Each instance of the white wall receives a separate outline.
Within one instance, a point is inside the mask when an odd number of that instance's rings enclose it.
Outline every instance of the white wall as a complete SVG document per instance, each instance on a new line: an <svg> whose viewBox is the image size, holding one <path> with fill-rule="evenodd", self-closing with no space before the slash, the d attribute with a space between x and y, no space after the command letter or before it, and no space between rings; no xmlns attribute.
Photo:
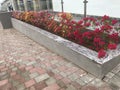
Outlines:
<svg viewBox="0 0 120 90"><path fill-rule="evenodd" d="M92 15L96 15L100 16L107 15L114 17L119 17L120 19L120 0L88 0L87 9L87 14ZM74 13L83 14L84 12L84 6L83 1L85 0L63 0L64 2L64 11L66 12L70 12ZM53 0L53 7L54 11L61 11L61 0Z"/></svg>

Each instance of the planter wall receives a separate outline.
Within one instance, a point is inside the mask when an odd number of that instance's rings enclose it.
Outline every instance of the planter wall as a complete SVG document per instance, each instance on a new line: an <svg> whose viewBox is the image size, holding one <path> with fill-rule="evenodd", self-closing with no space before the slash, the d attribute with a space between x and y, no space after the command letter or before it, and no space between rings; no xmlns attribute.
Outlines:
<svg viewBox="0 0 120 90"><path fill-rule="evenodd" d="M42 45L43 45L52 51L53 51L58 54L69 60L75 64L79 66L90 73L101 79L103 78L105 74L106 74L116 66L120 61L120 55L114 56L110 58L110 57L106 59L107 58L99 59L97 58L97 54L96 52L84 47L67 40L62 38L58 36L48 32L44 30L31 25L26 23L13 18L12 19L12 23L14 28L22 33L26 35L30 38Z"/></svg>

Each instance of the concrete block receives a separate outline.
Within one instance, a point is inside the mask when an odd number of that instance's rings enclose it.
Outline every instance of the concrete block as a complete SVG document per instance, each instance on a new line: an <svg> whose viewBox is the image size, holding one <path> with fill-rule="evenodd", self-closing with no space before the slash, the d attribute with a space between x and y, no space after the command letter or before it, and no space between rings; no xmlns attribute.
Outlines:
<svg viewBox="0 0 120 90"><path fill-rule="evenodd" d="M2 24L3 28L3 29L7 29L12 28L11 17L11 12L0 12L0 20Z"/></svg>
<svg viewBox="0 0 120 90"><path fill-rule="evenodd" d="M58 54L61 56L62 56L68 60L69 60L75 64L79 66L90 73L101 79L110 71L118 64L120 63L120 55L118 54L119 55L112 57L114 58L107 58L100 60L94 55L97 55L97 52L91 50L87 48L74 43L63 38L48 32L44 30L31 25L26 23L13 18L12 19L12 23L14 28L22 33L26 35L30 38L42 45L46 46L45 47ZM89 52L91 53L86 53Z"/></svg>

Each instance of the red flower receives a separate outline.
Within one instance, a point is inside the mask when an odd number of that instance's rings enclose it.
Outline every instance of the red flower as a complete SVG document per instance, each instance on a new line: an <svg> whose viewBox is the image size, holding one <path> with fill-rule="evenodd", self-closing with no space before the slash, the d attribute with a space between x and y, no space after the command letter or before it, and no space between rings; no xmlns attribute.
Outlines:
<svg viewBox="0 0 120 90"><path fill-rule="evenodd" d="M109 20L110 19L109 16L105 15L102 17L102 21Z"/></svg>
<svg viewBox="0 0 120 90"><path fill-rule="evenodd" d="M106 43L100 39L102 38L96 38L95 36L94 40L94 44L100 46L102 46Z"/></svg>
<svg viewBox="0 0 120 90"><path fill-rule="evenodd" d="M81 24L79 25L83 24L83 22L81 19L79 22L78 20L78 24Z"/></svg>
<svg viewBox="0 0 120 90"><path fill-rule="evenodd" d="M69 32L67 35L67 37L71 38L72 37L72 33Z"/></svg>
<svg viewBox="0 0 120 90"><path fill-rule="evenodd" d="M66 14L64 12L61 17L64 18L66 18Z"/></svg>
<svg viewBox="0 0 120 90"><path fill-rule="evenodd" d="M88 18L92 21L95 21L95 18L91 17Z"/></svg>
<svg viewBox="0 0 120 90"><path fill-rule="evenodd" d="M85 21L89 20L89 18L87 17L82 19Z"/></svg>
<svg viewBox="0 0 120 90"><path fill-rule="evenodd" d="M93 41L93 44L96 51L102 50L100 49L103 48L105 44L105 42L99 37L95 37Z"/></svg>
<svg viewBox="0 0 120 90"><path fill-rule="evenodd" d="M101 31L103 30L101 30L98 28L97 28L93 31L95 35L97 34L98 35L103 32Z"/></svg>
<svg viewBox="0 0 120 90"><path fill-rule="evenodd" d="M101 40L101 38L96 38L95 36L94 41L95 43L99 43Z"/></svg>
<svg viewBox="0 0 120 90"><path fill-rule="evenodd" d="M115 18L113 21L112 19L112 25L116 24L118 22Z"/></svg>
<svg viewBox="0 0 120 90"><path fill-rule="evenodd" d="M92 39L93 35L93 33L88 31L86 33L85 31L82 35L82 38L88 39Z"/></svg>
<svg viewBox="0 0 120 90"><path fill-rule="evenodd" d="M79 40L82 36L79 31L80 30L75 30L73 33L74 36L76 40Z"/></svg>
<svg viewBox="0 0 120 90"><path fill-rule="evenodd" d="M77 22L73 20L71 22L72 24L76 24Z"/></svg>
<svg viewBox="0 0 120 90"><path fill-rule="evenodd" d="M88 27L91 25L89 21L88 23L85 23L85 26Z"/></svg>
<svg viewBox="0 0 120 90"><path fill-rule="evenodd" d="M102 31L105 31L109 33L111 30L112 28L113 30L113 27L109 25L102 25L101 28Z"/></svg>
<svg viewBox="0 0 120 90"><path fill-rule="evenodd" d="M109 36L110 40L111 40L116 43L118 43L120 39L119 38L118 33L114 33L110 35Z"/></svg>
<svg viewBox="0 0 120 90"><path fill-rule="evenodd" d="M101 49L98 53L98 58L103 58L106 54L105 50Z"/></svg>
<svg viewBox="0 0 120 90"><path fill-rule="evenodd" d="M71 30L74 28L71 26L67 27Z"/></svg>
<svg viewBox="0 0 120 90"><path fill-rule="evenodd" d="M117 48L117 45L113 43L114 44L110 44L109 43L108 48L112 50Z"/></svg>
<svg viewBox="0 0 120 90"><path fill-rule="evenodd" d="M101 24L98 22L96 22L95 25L98 26Z"/></svg>

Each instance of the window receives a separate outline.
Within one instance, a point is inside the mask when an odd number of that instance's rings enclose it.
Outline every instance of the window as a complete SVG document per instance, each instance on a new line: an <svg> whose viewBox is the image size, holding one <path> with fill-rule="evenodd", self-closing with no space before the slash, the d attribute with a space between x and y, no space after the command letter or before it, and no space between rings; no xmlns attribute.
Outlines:
<svg viewBox="0 0 120 90"><path fill-rule="evenodd" d="M31 0L27 0L27 5L28 11L34 10L33 7L33 1Z"/></svg>

